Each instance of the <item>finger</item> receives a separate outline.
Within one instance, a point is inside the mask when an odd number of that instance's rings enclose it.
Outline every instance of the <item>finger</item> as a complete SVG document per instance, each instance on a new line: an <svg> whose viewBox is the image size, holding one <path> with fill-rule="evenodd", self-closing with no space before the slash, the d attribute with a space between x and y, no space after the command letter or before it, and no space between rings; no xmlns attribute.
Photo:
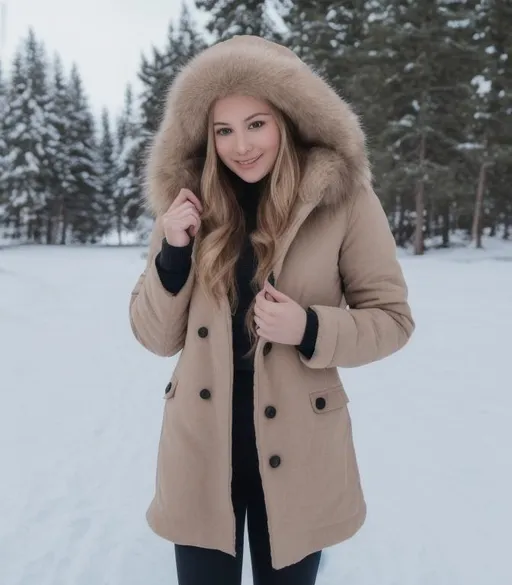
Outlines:
<svg viewBox="0 0 512 585"><path fill-rule="evenodd" d="M201 224L200 218L197 224L190 227L190 235L194 237L196 236L200 228Z"/></svg>
<svg viewBox="0 0 512 585"><path fill-rule="evenodd" d="M262 319L269 325L273 324L275 317L272 313L266 310L260 306L256 307L256 305L254 309L254 314L258 316L261 320Z"/></svg>
<svg viewBox="0 0 512 585"><path fill-rule="evenodd" d="M255 308L255 313L257 308L264 315L268 315L268 316L272 315L271 309L274 303L265 299L265 291L260 291L256 297Z"/></svg>
<svg viewBox="0 0 512 585"><path fill-rule="evenodd" d="M283 293L272 286L268 280L266 280L264 286L264 290L268 293L274 298L276 302L286 302L290 301L290 297L289 297Z"/></svg>
<svg viewBox="0 0 512 585"><path fill-rule="evenodd" d="M174 225L179 229L184 230L186 230L192 226L194 226L199 227L199 223L200 223L199 219L194 216L195 215L190 214L190 215L178 219Z"/></svg>
<svg viewBox="0 0 512 585"><path fill-rule="evenodd" d="M264 317L260 317L255 315L253 319L256 326L268 332L268 330L272 329L274 325L270 322Z"/></svg>
<svg viewBox="0 0 512 585"><path fill-rule="evenodd" d="M265 314L261 307L260 306L256 304L254 308L254 314L259 317L262 318Z"/></svg>
<svg viewBox="0 0 512 585"><path fill-rule="evenodd" d="M267 300L264 295L266 294L264 292L258 304L260 308L264 313L267 317L271 318L278 314L280 310L279 305L277 302L271 300Z"/></svg>
<svg viewBox="0 0 512 585"><path fill-rule="evenodd" d="M265 322L262 318L255 316L254 319L255 325L256 323L257 328L262 328L265 326Z"/></svg>
<svg viewBox="0 0 512 585"><path fill-rule="evenodd" d="M203 212L203 208L202 204L198 198L192 191L188 189L184 189L185 193L187 199L192 202L199 212L201 213Z"/></svg>
<svg viewBox="0 0 512 585"><path fill-rule="evenodd" d="M171 205L169 209L175 209L180 206L185 202L190 201L196 208L199 212L203 212L203 206L199 200L191 190L184 188L182 188L175 199Z"/></svg>
<svg viewBox="0 0 512 585"><path fill-rule="evenodd" d="M257 327L256 330L257 335L262 338L264 339L268 339L268 334L264 328L262 327Z"/></svg>
<svg viewBox="0 0 512 585"><path fill-rule="evenodd" d="M173 211L175 213L179 213L187 209L193 210L197 212L197 210L195 206L191 201L187 200L186 201L176 207Z"/></svg>
<svg viewBox="0 0 512 585"><path fill-rule="evenodd" d="M193 227L197 229L198 228L200 224L200 220L196 215L192 214L190 214L186 219L188 222L188 227Z"/></svg>
<svg viewBox="0 0 512 585"><path fill-rule="evenodd" d="M179 218L184 217L191 214L195 216L199 219L200 218L199 214L195 208L196 207L188 207L181 210L176 210L175 215L175 217Z"/></svg>
<svg viewBox="0 0 512 585"><path fill-rule="evenodd" d="M176 197L169 207L169 209L175 209L182 204L187 201L187 196L185 190L186 189L181 189Z"/></svg>

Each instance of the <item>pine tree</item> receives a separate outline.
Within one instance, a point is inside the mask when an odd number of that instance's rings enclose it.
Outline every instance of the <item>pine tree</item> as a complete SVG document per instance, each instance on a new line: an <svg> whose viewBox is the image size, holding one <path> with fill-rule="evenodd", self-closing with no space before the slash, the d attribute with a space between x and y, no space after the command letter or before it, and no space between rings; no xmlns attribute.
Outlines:
<svg viewBox="0 0 512 585"><path fill-rule="evenodd" d="M116 224L113 212L113 208L116 184L116 151L114 138L112 132L109 112L106 108L102 111L101 124L101 136L99 146L100 172L101 195L105 208L109 211L105 220L111 230Z"/></svg>
<svg viewBox="0 0 512 585"><path fill-rule="evenodd" d="M269 14L269 0L252 0L242 3L235 0L197 0L196 4L198 8L210 16L207 26L208 31L213 34L216 42L225 40L237 35L254 35L276 41L279 35L276 30L276 26ZM272 8L278 12L280 7L278 2L274 2Z"/></svg>
<svg viewBox="0 0 512 585"><path fill-rule="evenodd" d="M4 232L3 228L6 221L6 206L7 192L3 191L1 178L3 174L5 167L7 152L7 145L5 139L5 132L4 123L7 105L7 84L3 74L2 62L0 60L0 231L0 239Z"/></svg>
<svg viewBox="0 0 512 585"><path fill-rule="evenodd" d="M510 161L512 157L512 72L509 64L512 57L512 4L503 0L482 0L478 6L477 15L478 29L479 33L474 39L481 58L482 68L479 75L475 81L479 90L475 93L476 111L469 130L473 139L470 145L470 160L478 170L478 176L471 228L471 238L477 247L481 247L482 228L487 223L495 234L500 218L504 225L503 236L507 240L512 220L512 200L509 187L512 177Z"/></svg>
<svg viewBox="0 0 512 585"><path fill-rule="evenodd" d="M164 106L164 100L171 76L167 62L166 55L159 51L157 48L153 47L151 60L143 56L138 76L142 83L144 88L141 97L142 121L143 125L142 127L147 137L151 136L157 129L162 118Z"/></svg>
<svg viewBox="0 0 512 585"><path fill-rule="evenodd" d="M34 239L31 227L36 220L37 214L44 206L41 194L39 177L40 169L40 161L38 156L37 147L40 142L38 134L39 124L33 110L34 103L31 99L31 87L27 76L25 59L20 49L14 57L12 80L3 121L4 138L7 146L3 165L3 171L1 179L2 191L8 194L8 198L5 204L5 216L8 226L12 227L12 236L17 239ZM30 122L34 120L35 126Z"/></svg>
<svg viewBox="0 0 512 585"><path fill-rule="evenodd" d="M61 243L67 243L69 235L76 242L82 243L89 242L94 243L106 232L108 227L100 219L106 216L102 202L98 172L99 161L95 133L94 121L84 92L81 78L77 66L73 65L68 85L69 104L67 115L69 126L68 132L69 142L70 179L68 205L64 211L62 237Z"/></svg>
<svg viewBox="0 0 512 585"><path fill-rule="evenodd" d="M395 188L400 200L398 212L404 222L404 210L414 209L414 245L416 255L424 252L425 218L442 216L446 225L443 231L446 246L450 210L460 162L459 145L466 140L465 132L469 111L467 106L472 96L471 81L476 71L475 54L470 45L470 39L473 32L471 1L457 0L416 0L394 0L390 5L385 19L373 29L382 49L377 60L385 79L379 97L388 124L379 137L381 150L386 149L387 171L387 186Z"/></svg>
<svg viewBox="0 0 512 585"><path fill-rule="evenodd" d="M366 23L369 16L369 10L366 1L343 0L336 2L329 0L310 1L298 0L290 4L288 10L283 16L283 20L289 32L286 43L297 55L322 75L348 98L353 98L349 94L350 81L358 69L359 59L362 53L359 49L367 33Z"/></svg>
<svg viewBox="0 0 512 585"><path fill-rule="evenodd" d="M12 80L3 117L3 136L6 144L2 167L2 175L0 179L1 191L6 194L4 214L8 223L14 226L14 236L28 241L39 242L43 239L45 229L46 205L49 195L50 181L50 155L53 145L54 136L47 122L47 113L50 102L47 84L47 64L43 45L37 41L34 32L30 30L28 36L14 57Z"/></svg>
<svg viewBox="0 0 512 585"><path fill-rule="evenodd" d="M115 226L118 236L119 245L123 244L122 235L124 230L134 230L141 212L140 183L139 179L141 162L140 155L143 138L140 131L140 124L134 107L132 89L128 84L125 94L124 109L117 123L117 138L115 160L115 180L110 207L112 216L115 222Z"/></svg>
<svg viewBox="0 0 512 585"><path fill-rule="evenodd" d="M70 121L68 117L71 106L70 98L60 57L56 55L54 59L53 68L53 77L51 89L52 101L48 113L48 122L53 128L55 139L55 145L50 162L52 171L51 180L51 196L48 202L49 211L48 218L47 243L65 243L65 225L66 210L72 205L73 195L71 188L73 180L71 173L72 164L70 153L71 148L70 139Z"/></svg>
<svg viewBox="0 0 512 585"><path fill-rule="evenodd" d="M180 69L188 63L192 58L206 47L205 41L192 18L187 7L184 3L177 27L172 21L168 27L167 43L163 51L153 47L151 60L143 56L140 70L138 75L143 85L143 91L141 97L142 125L146 138L150 137L157 129L162 118L167 91Z"/></svg>
<svg viewBox="0 0 512 585"><path fill-rule="evenodd" d="M33 209L34 218L28 226L34 240L41 243L44 239L48 242L48 231L51 224L53 175L52 159L55 159L57 135L50 119L53 104L49 84L49 70L44 45L38 41L33 30L30 29L26 43L26 73L30 88L28 105L30 109L30 120L34 141L32 148L38 167L38 191L39 205Z"/></svg>

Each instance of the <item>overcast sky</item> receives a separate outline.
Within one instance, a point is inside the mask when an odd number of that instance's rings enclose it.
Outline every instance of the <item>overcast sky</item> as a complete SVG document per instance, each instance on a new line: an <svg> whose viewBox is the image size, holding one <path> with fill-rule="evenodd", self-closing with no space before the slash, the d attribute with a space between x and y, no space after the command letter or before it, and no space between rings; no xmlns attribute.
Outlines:
<svg viewBox="0 0 512 585"><path fill-rule="evenodd" d="M115 114L122 105L125 85L129 81L135 82L142 52L148 54L152 44L164 46L169 21L179 16L181 0L0 0L7 8L7 18L4 24L5 35L1 58L2 62L10 66L13 54L21 39L26 36L29 26L33 26L38 38L44 41L49 54L58 51L63 59L67 72L72 61L78 64L92 105L97 113L104 104Z"/></svg>

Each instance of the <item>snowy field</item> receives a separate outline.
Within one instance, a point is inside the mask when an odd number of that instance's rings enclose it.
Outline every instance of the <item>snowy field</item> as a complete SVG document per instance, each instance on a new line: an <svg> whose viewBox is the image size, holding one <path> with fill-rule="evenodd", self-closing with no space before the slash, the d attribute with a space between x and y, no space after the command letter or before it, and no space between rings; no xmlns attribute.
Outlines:
<svg viewBox="0 0 512 585"><path fill-rule="evenodd" d="M155 357L137 344L129 328L128 305L131 290L144 264L140 248L23 247L0 250L0 585L176 585L172 544L155 536L146 525L144 514L153 492L156 457L163 407L162 393L176 360ZM512 245L488 242L489 249L433 252L422 258L401 255L417 329L408 346L397 355L366 367L342 372L349 396L357 451L368 508L367 522L355 537L325 552L317 585L507 585L512 583L511 545L512 495ZM249 554L246 549L244 585L251 584Z"/></svg>

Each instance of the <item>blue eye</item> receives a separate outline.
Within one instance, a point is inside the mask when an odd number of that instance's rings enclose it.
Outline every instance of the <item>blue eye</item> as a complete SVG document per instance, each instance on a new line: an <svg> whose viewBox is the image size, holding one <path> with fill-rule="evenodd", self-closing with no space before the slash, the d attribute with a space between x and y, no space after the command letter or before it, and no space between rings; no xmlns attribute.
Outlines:
<svg viewBox="0 0 512 585"><path fill-rule="evenodd" d="M230 129L226 128L222 128L218 130L217 130L216 134L220 136L226 136L230 131ZM226 132L226 134L222 133L225 132Z"/></svg>

